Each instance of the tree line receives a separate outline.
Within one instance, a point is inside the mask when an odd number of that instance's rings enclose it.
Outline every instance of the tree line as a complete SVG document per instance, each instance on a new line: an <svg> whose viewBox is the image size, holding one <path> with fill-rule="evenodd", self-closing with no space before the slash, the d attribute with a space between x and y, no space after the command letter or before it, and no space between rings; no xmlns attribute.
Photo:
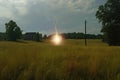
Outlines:
<svg viewBox="0 0 120 80"><path fill-rule="evenodd" d="M22 34L22 30L21 29L17 24L15 21L11 20L7 23L5 23L5 30L6 28L5 37L6 39L4 40L13 41L18 41L20 39L24 39L22 38L26 35L24 34ZM41 37L41 33L40 35L37 31L37 34L36 32L32 34L34 34L34 36L30 35L31 38L32 36L34 40L38 42L40 41L42 36ZM29 37L28 35L27 37ZM30 33L29 32L29 34L30 34Z"/></svg>
<svg viewBox="0 0 120 80"><path fill-rule="evenodd" d="M85 37L88 39L102 39L104 37L100 34L97 35L93 34L86 34L86 35L83 33L78 32L75 32L71 33L62 33L61 35L66 39L85 39Z"/></svg>
<svg viewBox="0 0 120 80"><path fill-rule="evenodd" d="M61 33L60 35L65 39L85 39L85 37L88 39L103 39L103 35L99 34L95 35L96 34L87 34L85 35L84 33L76 32L73 32L69 33ZM48 37L49 40L54 34L50 35Z"/></svg>
<svg viewBox="0 0 120 80"><path fill-rule="evenodd" d="M6 40L13 41L17 41L19 39L23 38L24 34L23 36L22 31L20 28L16 23L15 21L11 20L7 23L5 23L6 33ZM89 39L102 39L102 35L101 34L97 35L93 34L87 34L85 35L84 33L78 33L80 32L76 33L78 32L75 32L71 33L63 33L61 34L63 38L64 37L66 39L84 39L86 35L86 38ZM48 35L45 35L42 37L41 38L39 33L35 33L37 34L33 34L36 36L34 37L36 41L40 41L40 38L47 39L47 38L52 36L53 35L46 36Z"/></svg>

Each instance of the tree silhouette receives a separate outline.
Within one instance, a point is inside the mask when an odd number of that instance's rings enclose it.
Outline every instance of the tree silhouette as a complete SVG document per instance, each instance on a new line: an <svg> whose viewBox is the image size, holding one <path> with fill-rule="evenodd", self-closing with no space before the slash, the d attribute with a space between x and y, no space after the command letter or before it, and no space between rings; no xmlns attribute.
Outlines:
<svg viewBox="0 0 120 80"><path fill-rule="evenodd" d="M104 40L110 45L120 45L120 8L119 10L120 6L120 0L109 0L103 5L99 6L98 11L96 13L96 19L97 17L102 24L102 26L103 26L101 31L104 33Z"/></svg>
<svg viewBox="0 0 120 80"><path fill-rule="evenodd" d="M11 20L7 23L5 23L6 28L6 32L7 40L13 41L17 41L16 40L21 38L22 32L20 28L17 24L15 24L17 23L12 20Z"/></svg>

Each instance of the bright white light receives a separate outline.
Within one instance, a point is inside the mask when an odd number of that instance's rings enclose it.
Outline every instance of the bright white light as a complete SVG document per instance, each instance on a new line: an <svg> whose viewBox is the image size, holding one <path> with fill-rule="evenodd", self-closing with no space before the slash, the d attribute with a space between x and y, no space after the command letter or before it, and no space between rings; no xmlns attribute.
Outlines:
<svg viewBox="0 0 120 80"><path fill-rule="evenodd" d="M52 38L52 42L56 45L60 45L62 41L62 37L58 34L55 34Z"/></svg>

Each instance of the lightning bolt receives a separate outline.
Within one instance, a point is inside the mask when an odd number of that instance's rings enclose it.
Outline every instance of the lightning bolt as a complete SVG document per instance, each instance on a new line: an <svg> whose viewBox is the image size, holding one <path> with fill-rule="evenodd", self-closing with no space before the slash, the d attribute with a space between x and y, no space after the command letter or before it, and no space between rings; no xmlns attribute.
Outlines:
<svg viewBox="0 0 120 80"><path fill-rule="evenodd" d="M55 21L55 32L56 36L58 33L56 23Z"/></svg>

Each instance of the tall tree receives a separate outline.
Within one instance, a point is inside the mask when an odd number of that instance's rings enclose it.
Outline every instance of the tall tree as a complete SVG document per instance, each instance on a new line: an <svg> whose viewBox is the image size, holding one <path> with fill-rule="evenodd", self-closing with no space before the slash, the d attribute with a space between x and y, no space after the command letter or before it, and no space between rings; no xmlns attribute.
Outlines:
<svg viewBox="0 0 120 80"><path fill-rule="evenodd" d="M102 26L102 30L101 30L104 34L104 38L109 45L120 45L120 8L119 10L120 6L120 0L109 0L103 5L99 6L98 11L96 13L96 18L100 19L99 20L100 23L101 21L103 28Z"/></svg>
<svg viewBox="0 0 120 80"><path fill-rule="evenodd" d="M16 40L21 38L22 32L20 28L17 24L15 24L17 23L12 20L11 20L7 23L5 23L6 28L6 32L7 40L13 41L17 41Z"/></svg>

